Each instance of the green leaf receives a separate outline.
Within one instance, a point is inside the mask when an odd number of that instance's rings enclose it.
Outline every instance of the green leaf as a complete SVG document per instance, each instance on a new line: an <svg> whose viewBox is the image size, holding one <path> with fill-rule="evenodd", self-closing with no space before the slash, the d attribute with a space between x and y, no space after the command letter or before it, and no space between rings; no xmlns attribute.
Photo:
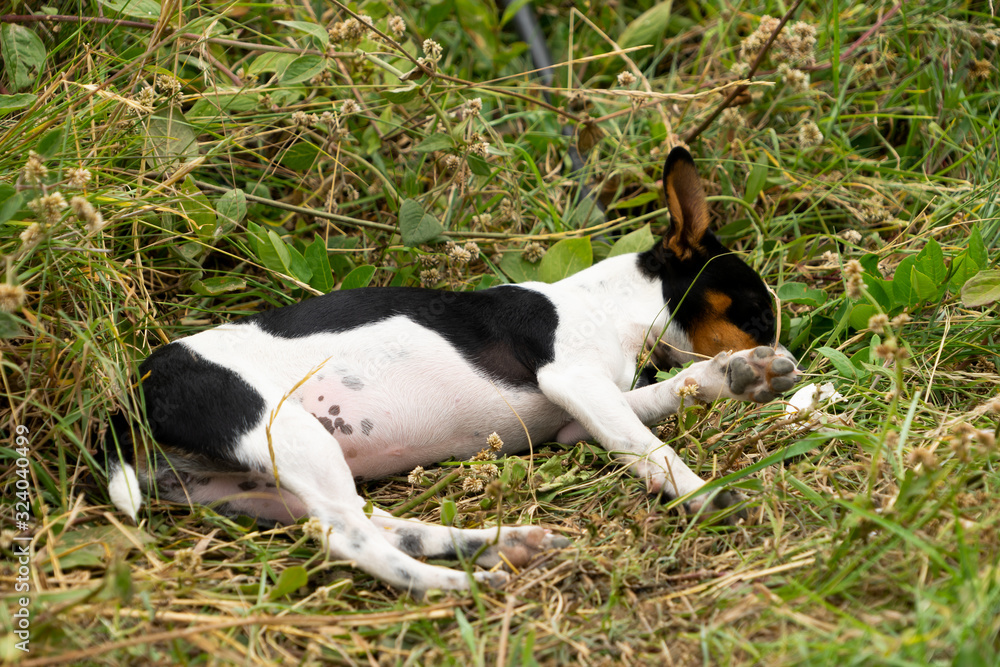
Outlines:
<svg viewBox="0 0 1000 667"><path fill-rule="evenodd" d="M0 26L0 53L4 61L4 66L8 79L15 91L21 90L31 87L42 72L46 55L46 50L40 38L29 28L13 23L6 23Z"/></svg>
<svg viewBox="0 0 1000 667"><path fill-rule="evenodd" d="M987 305L1000 299L1000 270L985 270L976 274L963 285L961 291L961 296L963 304L968 307L977 307Z"/></svg>
<svg viewBox="0 0 1000 667"><path fill-rule="evenodd" d="M987 267L988 261L986 250L980 230L979 223L973 227L970 236L968 250L969 256L975 266L978 271Z"/></svg>
<svg viewBox="0 0 1000 667"><path fill-rule="evenodd" d="M320 153L320 149L315 145L306 141L301 141L294 144L286 151L281 156L279 160L281 165L296 172L305 173L309 171L315 163Z"/></svg>
<svg viewBox="0 0 1000 667"><path fill-rule="evenodd" d="M22 336L23 334L16 318L10 313L0 311L0 339L8 339Z"/></svg>
<svg viewBox="0 0 1000 667"><path fill-rule="evenodd" d="M408 199L401 204L398 218L402 243L406 246L416 246L433 240L440 236L444 229L435 217L424 212L423 208L416 200Z"/></svg>
<svg viewBox="0 0 1000 667"><path fill-rule="evenodd" d="M308 34L316 39L324 47L329 44L329 35L326 29L319 25L314 23L299 21L278 20L276 23L284 25Z"/></svg>
<svg viewBox="0 0 1000 667"><path fill-rule="evenodd" d="M304 283L309 283L312 277L312 271L311 267L304 257L295 247L290 244L285 244L289 253L289 275Z"/></svg>
<svg viewBox="0 0 1000 667"><path fill-rule="evenodd" d="M197 157L199 153L196 134L179 109L173 107L159 111L147 120L144 153L158 170L165 170Z"/></svg>
<svg viewBox="0 0 1000 667"><path fill-rule="evenodd" d="M627 234L616 241L609 253L607 257L612 257L623 254L644 252L654 246L657 241L654 235L652 234L650 225L646 224L641 228Z"/></svg>
<svg viewBox="0 0 1000 667"><path fill-rule="evenodd" d="M784 283L777 289L777 296L781 301L791 303L800 303L816 307L822 305L827 300L827 295L823 290L812 288L802 283L792 282Z"/></svg>
<svg viewBox="0 0 1000 667"><path fill-rule="evenodd" d="M288 273L291 261L291 257L288 246L275 231L269 229L267 232L267 240L278 259L280 264L280 272Z"/></svg>
<svg viewBox="0 0 1000 667"><path fill-rule="evenodd" d="M323 57L316 55L305 55L297 58L291 63L288 66L281 77L281 82L286 85L304 82L315 76L324 70L326 63Z"/></svg>
<svg viewBox="0 0 1000 667"><path fill-rule="evenodd" d="M369 265L362 265L352 270L344 279L340 287L341 290L360 288L366 287L370 284L375 272L376 267Z"/></svg>
<svg viewBox="0 0 1000 667"><path fill-rule="evenodd" d="M318 236L313 242L306 247L304 256L312 271L312 277L309 283L312 287L324 293L332 290L334 283L329 256L325 241Z"/></svg>
<svg viewBox="0 0 1000 667"><path fill-rule="evenodd" d="M641 207L651 202L656 201L659 197L659 193L652 191L648 191L627 199L616 201L606 208L609 210L615 210Z"/></svg>
<svg viewBox="0 0 1000 667"><path fill-rule="evenodd" d="M652 45L654 49L658 47L660 42L666 31L671 16L672 0L657 4L642 14L628 25L618 39L618 44L623 48L644 45Z"/></svg>
<svg viewBox="0 0 1000 667"><path fill-rule="evenodd" d="M306 568L300 565L296 565L287 568L281 572L277 580L268 595L268 599L273 601L293 593L308 583L308 574Z"/></svg>
<svg viewBox="0 0 1000 667"><path fill-rule="evenodd" d="M236 113L254 110L257 106L260 97L255 94L243 92L243 93L207 95L197 100L185 114L185 118L190 119L218 118L223 113Z"/></svg>
<svg viewBox="0 0 1000 667"><path fill-rule="evenodd" d="M920 271L915 266L911 268L911 279L910 277L911 288L917 300L909 305L915 305L916 302L933 300L937 297L941 283L937 283L931 278Z"/></svg>
<svg viewBox="0 0 1000 667"><path fill-rule="evenodd" d="M209 242L213 240L217 220L215 211L206 195L197 186L189 175L180 187L181 197L178 202L178 207L192 230L204 241Z"/></svg>
<svg viewBox="0 0 1000 667"><path fill-rule="evenodd" d="M47 132L37 143L35 149L37 153L44 157L52 157L58 152L62 145L63 141L63 130L60 128Z"/></svg>
<svg viewBox="0 0 1000 667"><path fill-rule="evenodd" d="M532 0L515 0L507 5L502 15L500 22L500 27L502 27L508 23L521 8L529 4Z"/></svg>
<svg viewBox="0 0 1000 667"><path fill-rule="evenodd" d="M26 93L12 95L0 95L0 115L8 113L15 110L31 106L37 98L37 95Z"/></svg>
<svg viewBox="0 0 1000 667"><path fill-rule="evenodd" d="M380 90L379 93L383 98L394 104L404 104L410 101L417 95L418 89L418 85L413 84L388 90Z"/></svg>
<svg viewBox="0 0 1000 667"><path fill-rule="evenodd" d="M109 9L114 13L132 17L148 19L158 19L161 12L161 8L160 3L153 0L97 0L100 4Z"/></svg>
<svg viewBox="0 0 1000 667"><path fill-rule="evenodd" d="M857 368L853 365L845 354L835 349L826 346L817 348L817 352L828 359L840 375L848 379L854 380L858 379L859 373Z"/></svg>
<svg viewBox="0 0 1000 667"><path fill-rule="evenodd" d="M522 253L509 251L503 254L499 267L512 281L518 283L538 280L538 264L533 264L523 259Z"/></svg>
<svg viewBox="0 0 1000 667"><path fill-rule="evenodd" d="M15 192L0 203L0 224L7 222L10 219L21 209L25 199L24 193Z"/></svg>
<svg viewBox="0 0 1000 667"><path fill-rule="evenodd" d="M560 241L551 247L539 262L539 279L544 282L553 283L578 272L591 266L593 259L593 251L589 238L568 238Z"/></svg>
<svg viewBox="0 0 1000 667"><path fill-rule="evenodd" d="M916 267L922 274L930 278L936 286L942 286L947 278L948 273L943 253L940 244L932 238L917 256L915 261Z"/></svg>
<svg viewBox="0 0 1000 667"><path fill-rule="evenodd" d="M744 196L744 201L751 203L755 201L765 186L768 169L767 155L762 151L757 162L748 176L747 184Z"/></svg>
<svg viewBox="0 0 1000 667"><path fill-rule="evenodd" d="M966 249L952 261L951 268L952 272L948 282L949 289L953 292L958 292L961 288L972 276L976 274L978 269L973 261L969 256L969 250ZM2 215L0 215L0 222L3 221Z"/></svg>
<svg viewBox="0 0 1000 667"><path fill-rule="evenodd" d="M870 318L879 312L875 306L868 304L857 304L852 307L850 318L850 323L852 327L859 331L867 329Z"/></svg>
<svg viewBox="0 0 1000 667"><path fill-rule="evenodd" d="M448 134L442 133L435 133L421 141L415 148L416 152L426 153L436 151L449 149L454 147L454 143L452 139Z"/></svg>
<svg viewBox="0 0 1000 667"><path fill-rule="evenodd" d="M247 71L249 75L258 75L264 72L274 72L280 77L285 72L288 67L296 58L293 54L269 52L261 55L254 59Z"/></svg>
<svg viewBox="0 0 1000 667"><path fill-rule="evenodd" d="M466 161L472 173L479 176L489 176L492 172L488 162L479 155L471 154L466 155Z"/></svg>
<svg viewBox="0 0 1000 667"><path fill-rule="evenodd" d="M911 282L911 271L916 259L912 256L907 257L898 265L891 282L894 300L894 305L914 305L916 301Z"/></svg>
<svg viewBox="0 0 1000 667"><path fill-rule="evenodd" d="M219 221L219 230L218 235L227 233L233 229L245 218L247 211L246 195L242 189L233 189L226 192L217 200L215 208Z"/></svg>
<svg viewBox="0 0 1000 667"><path fill-rule="evenodd" d="M455 502L450 499L444 499L441 503L440 508L441 522L446 526L452 526L457 513L457 508Z"/></svg>
<svg viewBox="0 0 1000 667"><path fill-rule="evenodd" d="M194 292L202 296L216 296L227 292L242 291L246 289L246 281L242 277L236 276L224 276L194 281L191 286Z"/></svg>

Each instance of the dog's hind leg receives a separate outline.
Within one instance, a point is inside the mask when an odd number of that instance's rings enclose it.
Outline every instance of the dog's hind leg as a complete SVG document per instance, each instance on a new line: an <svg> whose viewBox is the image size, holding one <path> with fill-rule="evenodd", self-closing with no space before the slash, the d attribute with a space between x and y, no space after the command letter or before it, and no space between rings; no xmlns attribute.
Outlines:
<svg viewBox="0 0 1000 667"><path fill-rule="evenodd" d="M523 567L536 555L546 550L568 546L570 541L538 526L511 526L476 529L459 529L425 523L415 520L397 518L382 510L376 509L372 516L372 521L383 530L384 537L397 548L410 556L447 559L471 558L481 551L476 563L484 567L492 567L502 562L518 567Z"/></svg>
<svg viewBox="0 0 1000 667"><path fill-rule="evenodd" d="M333 558L351 561L357 567L392 586L419 594L430 589L461 590L469 588L469 577L465 572L421 563L397 548L386 536L386 531L378 527L366 516L351 473L338 443L315 418L299 405L287 401L274 415L264 417L265 423L243 438L238 456L263 473L272 475L279 487L295 495L307 508L309 515L319 520L324 531L324 544ZM509 576L503 572L475 572L472 576L478 581L493 586L503 585Z"/></svg>

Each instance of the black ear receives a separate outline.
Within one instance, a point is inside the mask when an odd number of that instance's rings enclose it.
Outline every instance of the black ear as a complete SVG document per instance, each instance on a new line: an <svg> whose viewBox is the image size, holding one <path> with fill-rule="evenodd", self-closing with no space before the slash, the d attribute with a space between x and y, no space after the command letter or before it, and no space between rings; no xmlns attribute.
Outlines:
<svg viewBox="0 0 1000 667"><path fill-rule="evenodd" d="M675 147L668 156L665 163L663 177L664 189L672 222L671 227L663 239L663 246L672 251L679 260L686 260L703 251L702 240L709 229L709 217L706 199L693 159L688 151L680 147Z"/></svg>

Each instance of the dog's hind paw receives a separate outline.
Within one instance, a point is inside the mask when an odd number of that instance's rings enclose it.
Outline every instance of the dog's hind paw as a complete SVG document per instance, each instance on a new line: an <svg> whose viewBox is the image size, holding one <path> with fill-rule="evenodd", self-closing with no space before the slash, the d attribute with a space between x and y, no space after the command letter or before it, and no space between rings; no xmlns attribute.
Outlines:
<svg viewBox="0 0 1000 667"><path fill-rule="evenodd" d="M749 350L745 350L735 353L729 357L726 372L726 379L733 396L760 403L770 402L779 394L786 392L794 386L798 379L799 374L794 361L788 357L777 354L771 347L762 346Z"/></svg>
<svg viewBox="0 0 1000 667"><path fill-rule="evenodd" d="M698 496L684 503L684 509L688 515L697 515L701 521L708 521L725 525L736 525L741 521L749 521L749 514L745 507L739 507L732 511L723 512L743 503L748 499L742 493L725 489L712 496ZM720 520L719 513L723 513Z"/></svg>

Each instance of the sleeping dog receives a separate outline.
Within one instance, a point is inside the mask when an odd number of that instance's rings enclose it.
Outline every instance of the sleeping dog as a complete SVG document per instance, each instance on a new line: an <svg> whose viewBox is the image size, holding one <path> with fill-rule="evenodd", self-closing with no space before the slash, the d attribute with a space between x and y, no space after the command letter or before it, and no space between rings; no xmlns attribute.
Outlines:
<svg viewBox="0 0 1000 667"><path fill-rule="evenodd" d="M393 586L406 590L465 589L471 584L465 572L427 564L416 558L478 557L478 565L524 564L541 550L566 544L566 540L536 526L462 530L396 518L378 509L367 513L354 481L397 474L451 458L468 459L483 448L491 431L501 435L504 452L522 452L533 443L595 440L645 482L648 492L690 497L688 511L708 510L731 503L731 494L719 493L710 507L697 493L704 483L649 427L680 409L679 389L705 401L725 397L765 403L793 386L797 376L795 360L775 340L775 321L770 295L760 277L710 233L707 203L689 152L676 147L666 159L663 182L672 223L665 237L647 252L612 257L554 284L527 283L459 293L403 287L338 291L201 332L159 348L139 366L146 414L156 445L140 455L130 446L110 455L110 496L117 507L135 519L144 487L173 502L216 504L220 511L288 523L309 516L321 522L328 551ZM649 359L661 367L697 361L665 382L643 385L636 370ZM500 570L474 572L474 579L497 587L509 576Z"/></svg>

